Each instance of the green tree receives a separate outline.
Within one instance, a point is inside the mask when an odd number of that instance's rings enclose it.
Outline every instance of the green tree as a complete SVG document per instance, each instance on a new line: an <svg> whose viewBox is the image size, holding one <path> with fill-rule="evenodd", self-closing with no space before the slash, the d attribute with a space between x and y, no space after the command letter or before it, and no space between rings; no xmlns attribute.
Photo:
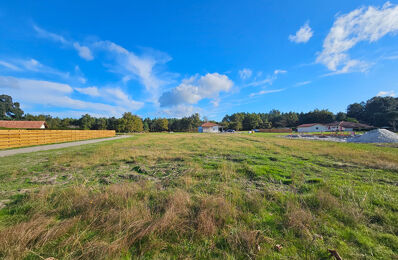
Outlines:
<svg viewBox="0 0 398 260"><path fill-rule="evenodd" d="M286 113L282 114L280 123L280 127L292 127L297 126L299 119L297 113L293 112L288 112L290 113Z"/></svg>
<svg viewBox="0 0 398 260"><path fill-rule="evenodd" d="M88 114L84 114L79 120L79 124L80 128L85 129L83 130L88 130L92 128L95 122L95 118L92 117Z"/></svg>
<svg viewBox="0 0 398 260"><path fill-rule="evenodd" d="M145 132L149 132L150 130L149 126L147 121L143 121L143 129Z"/></svg>
<svg viewBox="0 0 398 260"><path fill-rule="evenodd" d="M359 121L357 119L349 117L345 117L347 118L344 120L348 122L359 123Z"/></svg>
<svg viewBox="0 0 398 260"><path fill-rule="evenodd" d="M65 118L61 120L61 128L66 129L70 127L72 120L69 118Z"/></svg>
<svg viewBox="0 0 398 260"><path fill-rule="evenodd" d="M110 117L112 118L108 118L107 121L107 129L110 130L117 130L118 122L120 120L114 117Z"/></svg>
<svg viewBox="0 0 398 260"><path fill-rule="evenodd" d="M361 102L363 103L356 103L350 104L347 108L347 116L353 118L354 118L360 121L364 119L364 113L365 107L364 109L365 103Z"/></svg>
<svg viewBox="0 0 398 260"><path fill-rule="evenodd" d="M165 118L156 118L158 119L154 119L152 124L151 127L151 131L155 132L159 132L166 131L169 129L168 126L169 123L167 119Z"/></svg>
<svg viewBox="0 0 398 260"><path fill-rule="evenodd" d="M122 118L120 119L118 123L117 130L119 132L127 132L125 133L134 132L142 132L143 130L143 122L141 118L135 115L134 116L131 112L127 112L125 113L124 113Z"/></svg>
<svg viewBox="0 0 398 260"><path fill-rule="evenodd" d="M17 120L21 119L24 113L22 109L20 108L20 104L17 102L13 102L12 97L4 94L0 96L0 119L3 120L11 120L15 119Z"/></svg>
<svg viewBox="0 0 398 260"><path fill-rule="evenodd" d="M223 118L222 122L226 123L227 127L234 130L238 131L243 129L243 119L245 118L246 114L244 113L236 113L234 114L230 115L232 116L227 115Z"/></svg>
<svg viewBox="0 0 398 260"><path fill-rule="evenodd" d="M143 127L144 131L151 131L151 128L153 121L149 118L148 117L144 119L143 122Z"/></svg>
<svg viewBox="0 0 398 260"><path fill-rule="evenodd" d="M93 128L93 129L98 130L103 130L107 129L107 119L105 118L96 118L95 121Z"/></svg>
<svg viewBox="0 0 398 260"><path fill-rule="evenodd" d="M264 129L268 129L272 128L272 123L266 120L266 121L263 120L261 125L260 128Z"/></svg>
<svg viewBox="0 0 398 260"><path fill-rule="evenodd" d="M336 121L346 121L347 117L347 114L343 112L340 112L336 114Z"/></svg>
<svg viewBox="0 0 398 260"><path fill-rule="evenodd" d="M363 120L368 123L374 126L378 126L380 127L390 125L389 121L389 112L398 110L398 99L391 97L374 97L367 101L364 110L364 116Z"/></svg>
<svg viewBox="0 0 398 260"><path fill-rule="evenodd" d="M316 109L307 113L301 113L299 117L299 122L300 124L307 123L330 123L334 121L335 121L335 117L333 113L327 110L320 110Z"/></svg>
<svg viewBox="0 0 398 260"><path fill-rule="evenodd" d="M242 125L244 130L249 130L258 128L262 123L262 121L259 115L255 113L249 113L248 115L247 113L243 120Z"/></svg>
<svg viewBox="0 0 398 260"><path fill-rule="evenodd" d="M388 120L393 129L394 133L395 132L397 131L398 117L398 110L396 111L389 111L387 114Z"/></svg>
<svg viewBox="0 0 398 260"><path fill-rule="evenodd" d="M47 116L45 121L46 121L47 124L49 129L60 129L61 127L61 119L57 117L53 118L51 116Z"/></svg>

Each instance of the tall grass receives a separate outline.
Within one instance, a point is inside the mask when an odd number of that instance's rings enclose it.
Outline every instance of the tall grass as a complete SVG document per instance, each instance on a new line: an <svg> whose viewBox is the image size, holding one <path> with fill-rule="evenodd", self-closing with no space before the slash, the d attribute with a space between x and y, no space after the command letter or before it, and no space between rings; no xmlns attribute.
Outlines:
<svg viewBox="0 0 398 260"><path fill-rule="evenodd" d="M261 134L208 135L204 134L142 134L130 139L48 152L0 158L0 200L8 200L0 211L0 259L40 259L50 257L61 259L125 259L130 258L153 259L197 258L248 259L328 259L328 248L336 249L344 258L359 259L390 259L398 256L398 170L398 148L356 144L336 144L279 138L275 135ZM45 182L49 177L55 182Z"/></svg>

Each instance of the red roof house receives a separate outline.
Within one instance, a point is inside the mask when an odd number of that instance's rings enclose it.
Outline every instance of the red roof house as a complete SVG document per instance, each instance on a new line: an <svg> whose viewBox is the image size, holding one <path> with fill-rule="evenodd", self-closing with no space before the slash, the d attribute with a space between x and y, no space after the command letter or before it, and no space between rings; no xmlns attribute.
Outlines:
<svg viewBox="0 0 398 260"><path fill-rule="evenodd" d="M201 127L210 127L219 126L217 124L209 122L207 122L203 124L202 123Z"/></svg>
<svg viewBox="0 0 398 260"><path fill-rule="evenodd" d="M327 124L320 123L316 123L304 124L297 126L298 133L299 132L325 132L344 131L352 131L356 129L364 130L368 130L374 127L364 124L357 123L342 121L338 122L335 122Z"/></svg>
<svg viewBox="0 0 398 260"><path fill-rule="evenodd" d="M296 127L311 127L317 125L322 125L319 123L310 123L306 124L302 124Z"/></svg>
<svg viewBox="0 0 398 260"><path fill-rule="evenodd" d="M2 128L21 129L44 129L48 127L45 121L14 121L0 120L0 127Z"/></svg>
<svg viewBox="0 0 398 260"><path fill-rule="evenodd" d="M203 124L197 130L201 133L218 133L220 131L221 127L215 123L207 122Z"/></svg>

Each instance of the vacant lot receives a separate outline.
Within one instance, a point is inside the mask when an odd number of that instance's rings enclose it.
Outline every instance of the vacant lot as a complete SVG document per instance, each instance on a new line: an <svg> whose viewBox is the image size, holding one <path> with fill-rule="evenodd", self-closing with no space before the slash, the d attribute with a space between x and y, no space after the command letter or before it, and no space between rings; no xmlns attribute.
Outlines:
<svg viewBox="0 0 398 260"><path fill-rule="evenodd" d="M167 258L288 259L328 259L328 249L336 249L343 258L360 259L392 259L398 257L398 148L393 146L320 142L279 138L273 134L137 134L131 138L60 150L0 158L0 199L3 207L0 211L0 258L13 259L42 259L48 257L62 259Z"/></svg>

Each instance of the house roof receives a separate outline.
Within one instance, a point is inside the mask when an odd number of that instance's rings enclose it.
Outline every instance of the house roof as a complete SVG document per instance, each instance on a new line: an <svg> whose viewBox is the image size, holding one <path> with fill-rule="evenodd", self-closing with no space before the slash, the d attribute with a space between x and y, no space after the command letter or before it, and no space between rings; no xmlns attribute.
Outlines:
<svg viewBox="0 0 398 260"><path fill-rule="evenodd" d="M326 125L329 126L340 126L346 128L355 128L368 129L373 127L365 124L364 124L352 122L341 121L339 122L334 122Z"/></svg>
<svg viewBox="0 0 398 260"><path fill-rule="evenodd" d="M324 125L320 123L310 123L308 124L303 124L296 127L310 127L316 125Z"/></svg>
<svg viewBox="0 0 398 260"><path fill-rule="evenodd" d="M7 128L40 128L44 125L42 124L46 125L46 122L44 121L14 121L0 120L0 127Z"/></svg>
<svg viewBox="0 0 398 260"><path fill-rule="evenodd" d="M340 126L346 128L354 128L369 129L373 127L365 124L351 122L341 121L337 121L335 122L326 124L318 123L303 124L296 127L310 127L316 125L320 125L332 127L330 126Z"/></svg>
<svg viewBox="0 0 398 260"><path fill-rule="evenodd" d="M202 123L201 127L208 127L219 126L217 124L209 122L207 122L203 124Z"/></svg>

